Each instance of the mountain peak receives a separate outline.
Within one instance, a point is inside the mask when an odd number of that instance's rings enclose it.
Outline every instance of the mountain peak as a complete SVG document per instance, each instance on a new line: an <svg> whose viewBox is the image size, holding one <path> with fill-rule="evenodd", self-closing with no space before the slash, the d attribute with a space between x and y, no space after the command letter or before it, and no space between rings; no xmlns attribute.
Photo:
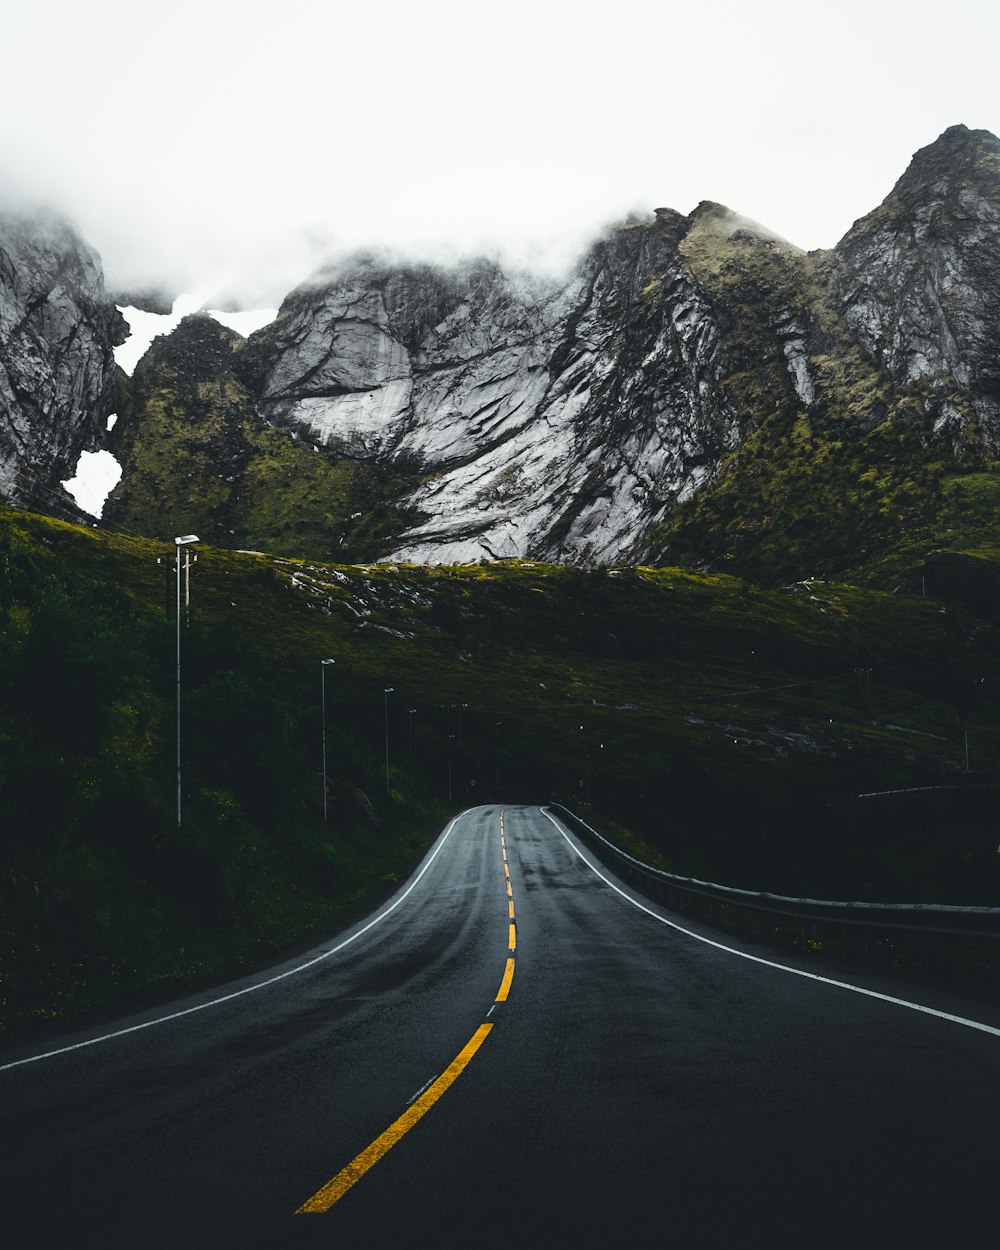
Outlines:
<svg viewBox="0 0 1000 1250"><path fill-rule="evenodd" d="M191 379L207 379L231 368L233 353L245 341L238 333L222 325L205 312L198 312L184 317L171 333L155 337L136 369L145 373L151 369L167 367L181 371Z"/></svg>
<svg viewBox="0 0 1000 1250"><path fill-rule="evenodd" d="M988 130L972 130L958 123L948 128L932 143L916 152L907 169L895 186L893 194L909 199L915 194L922 195L943 180L979 185L986 184L1000 188L1000 140Z"/></svg>

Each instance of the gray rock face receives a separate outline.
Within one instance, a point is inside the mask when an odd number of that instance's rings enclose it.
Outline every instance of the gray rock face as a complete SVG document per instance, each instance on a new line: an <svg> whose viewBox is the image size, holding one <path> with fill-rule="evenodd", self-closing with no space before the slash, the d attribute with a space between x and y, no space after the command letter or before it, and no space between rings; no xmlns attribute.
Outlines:
<svg viewBox="0 0 1000 1250"><path fill-rule="evenodd" d="M76 511L72 501L58 484L74 472L81 450L95 450L104 444L107 418L118 406L113 347L127 336L126 324L105 295L99 257L62 220L50 215L31 215L0 209L0 493L12 502L44 511Z"/></svg>
<svg viewBox="0 0 1000 1250"><path fill-rule="evenodd" d="M916 156L881 207L855 224L836 249L832 270L834 291L847 322L870 357L897 385L918 388L935 419L935 433L950 439L956 451L980 446L989 457L1000 453L1000 141L990 133L954 126Z"/></svg>
<svg viewBox="0 0 1000 1250"><path fill-rule="evenodd" d="M392 559L450 561L513 556L602 563L640 558L658 547L651 537L680 504L739 470L735 453L749 434L778 424L785 433L797 414L861 439L890 415L910 410L950 452L995 455L1000 444L1000 140L956 126L918 155L885 203L853 228L834 252L809 255L716 204L702 203L688 218L664 208L650 221L628 223L594 246L570 279L561 284L527 280L484 261L448 270L356 260L321 274L288 297L277 321L249 340L247 359L264 418L350 456L396 466L419 480L406 502L427 519L402 534Z"/></svg>
<svg viewBox="0 0 1000 1250"><path fill-rule="evenodd" d="M488 261L446 271L422 267L390 268L365 259L326 274L288 298L276 322L252 338L247 352L265 418L355 457L395 461L423 479L409 501L430 519L403 535L393 559L453 561L521 555L578 561L605 561L630 555L668 499L701 483L735 436L736 418L715 388L722 352L706 301L686 273L677 251L679 217L668 213L653 221L622 228L595 248L565 286L503 272Z"/></svg>
<svg viewBox="0 0 1000 1250"><path fill-rule="evenodd" d="M230 387L239 391L245 543L267 545L278 513L285 538L323 518L338 551L359 520L367 551L396 560L459 561L512 556L582 563L680 559L769 576L851 566L852 552L884 549L901 528L928 524L938 491L935 464L1000 458L1000 139L958 126L918 153L883 205L853 226L835 250L808 254L721 206L704 202L687 217L668 209L612 230L562 282L510 272L485 259L446 268L357 257L322 271L287 297L276 321L256 334L211 377L222 413ZM17 501L51 509L57 481L71 472L81 450L106 445L105 419L116 406L112 349L126 329L103 292L98 259L63 223L6 216L0 224L0 490ZM117 498L131 500L130 523L192 500L183 482L160 469L152 487L157 405L151 402ZM175 439L203 419L199 398L160 372ZM196 472L232 483L232 470L213 462L225 440L200 439ZM301 492L299 450L320 465ZM220 525L202 536L227 543L236 529Z"/></svg>

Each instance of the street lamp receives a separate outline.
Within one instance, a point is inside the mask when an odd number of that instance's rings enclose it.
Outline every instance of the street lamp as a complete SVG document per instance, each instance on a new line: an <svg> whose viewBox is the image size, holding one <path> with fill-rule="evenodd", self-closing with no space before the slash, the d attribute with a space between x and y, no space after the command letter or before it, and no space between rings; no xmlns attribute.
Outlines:
<svg viewBox="0 0 1000 1250"><path fill-rule="evenodd" d="M387 798L390 794L389 753L389 734L388 711L388 695L394 692L394 688L384 688L385 720L385 756L386 784Z"/></svg>
<svg viewBox="0 0 1000 1250"><path fill-rule="evenodd" d="M409 719L409 789L412 794L413 787L413 743L412 718L417 710L416 708L409 708Z"/></svg>
<svg viewBox="0 0 1000 1250"><path fill-rule="evenodd" d="M176 791L177 831L181 831L182 815L181 743L181 547L198 542L198 536L192 534L175 537L176 561L176 744Z"/></svg>
<svg viewBox="0 0 1000 1250"><path fill-rule="evenodd" d="M452 746L456 735L449 733L448 738L448 797L449 805L452 801L453 792L452 783Z"/></svg>
<svg viewBox="0 0 1000 1250"><path fill-rule="evenodd" d="M335 663L334 659L321 659L321 706L322 728L322 769L323 791L323 814L324 822L327 822L327 761L326 738L325 689L325 667Z"/></svg>

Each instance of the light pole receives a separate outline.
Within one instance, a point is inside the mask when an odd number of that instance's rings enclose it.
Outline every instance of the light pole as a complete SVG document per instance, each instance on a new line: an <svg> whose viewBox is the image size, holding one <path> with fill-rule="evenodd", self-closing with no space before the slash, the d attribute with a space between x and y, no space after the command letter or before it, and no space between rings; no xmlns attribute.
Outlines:
<svg viewBox="0 0 1000 1250"><path fill-rule="evenodd" d="M394 692L394 688L384 688L385 718L385 756L386 784L387 798L390 794L389 753L389 733L388 710L388 695Z"/></svg>
<svg viewBox="0 0 1000 1250"><path fill-rule="evenodd" d="M452 783L452 745L455 738L455 734L448 734L448 797L449 805L452 801L453 792Z"/></svg>
<svg viewBox="0 0 1000 1250"><path fill-rule="evenodd" d="M181 758L181 547L198 542L198 536L192 534L175 537L176 565L176 740L176 793L177 829L180 833L182 821L182 781Z"/></svg>
<svg viewBox="0 0 1000 1250"><path fill-rule="evenodd" d="M323 820L327 822L327 761L326 738L325 689L325 669L327 665L335 664L335 659L321 659L321 708L322 730L322 770L323 792Z"/></svg>
<svg viewBox="0 0 1000 1250"><path fill-rule="evenodd" d="M408 736L409 742L409 789L412 794L413 786L413 743L412 718L417 709L415 708L410 708L408 713L409 717L409 732Z"/></svg>

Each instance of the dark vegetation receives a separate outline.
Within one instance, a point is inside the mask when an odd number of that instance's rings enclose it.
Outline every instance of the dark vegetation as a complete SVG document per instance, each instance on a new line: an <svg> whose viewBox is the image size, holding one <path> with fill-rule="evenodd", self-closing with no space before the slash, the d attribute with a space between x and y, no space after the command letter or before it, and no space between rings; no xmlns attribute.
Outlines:
<svg viewBox="0 0 1000 1250"><path fill-rule="evenodd" d="M417 514L397 502L410 479L398 468L359 461L299 439L292 432L266 424L239 375L245 340L204 314L185 318L171 335L156 338L130 378L119 374L119 418L113 434L114 451L125 469L122 480L109 498L104 514L105 524L139 534L167 534L193 530L221 546L348 561L378 558L405 525L417 522Z"/></svg>
<svg viewBox="0 0 1000 1250"><path fill-rule="evenodd" d="M734 578L669 569L628 568L592 571L522 563L456 567L334 566L203 548L192 574L184 653L184 823L175 829L173 547L5 510L0 515L0 952L3 958L3 1027L10 1033L218 978L332 929L393 887L452 811L479 801L565 801L637 853L675 871L753 888L815 896L989 904L1000 903L995 807L1000 726L994 691L1000 678L1000 630L971 604L814 581L766 591ZM327 656L329 822L322 821L319 660ZM389 792L385 772L386 686L390 748ZM912 793L859 799L889 789Z"/></svg>
<svg viewBox="0 0 1000 1250"><path fill-rule="evenodd" d="M680 244L686 263L716 304L731 368L720 384L742 424L740 443L723 461L718 478L669 512L648 543L651 560L707 566L771 586L810 575L891 588L910 575L929 550L955 546L965 549L996 540L995 517L1000 494L996 465L985 459L977 425L967 410L965 431L956 444L934 432L941 398L925 380L896 387L862 351L830 298L831 253L806 254L781 241L747 231L721 232L709 211ZM796 390L786 354L790 340L797 342L813 394L808 406ZM951 397L956 408L969 408L958 394Z"/></svg>

